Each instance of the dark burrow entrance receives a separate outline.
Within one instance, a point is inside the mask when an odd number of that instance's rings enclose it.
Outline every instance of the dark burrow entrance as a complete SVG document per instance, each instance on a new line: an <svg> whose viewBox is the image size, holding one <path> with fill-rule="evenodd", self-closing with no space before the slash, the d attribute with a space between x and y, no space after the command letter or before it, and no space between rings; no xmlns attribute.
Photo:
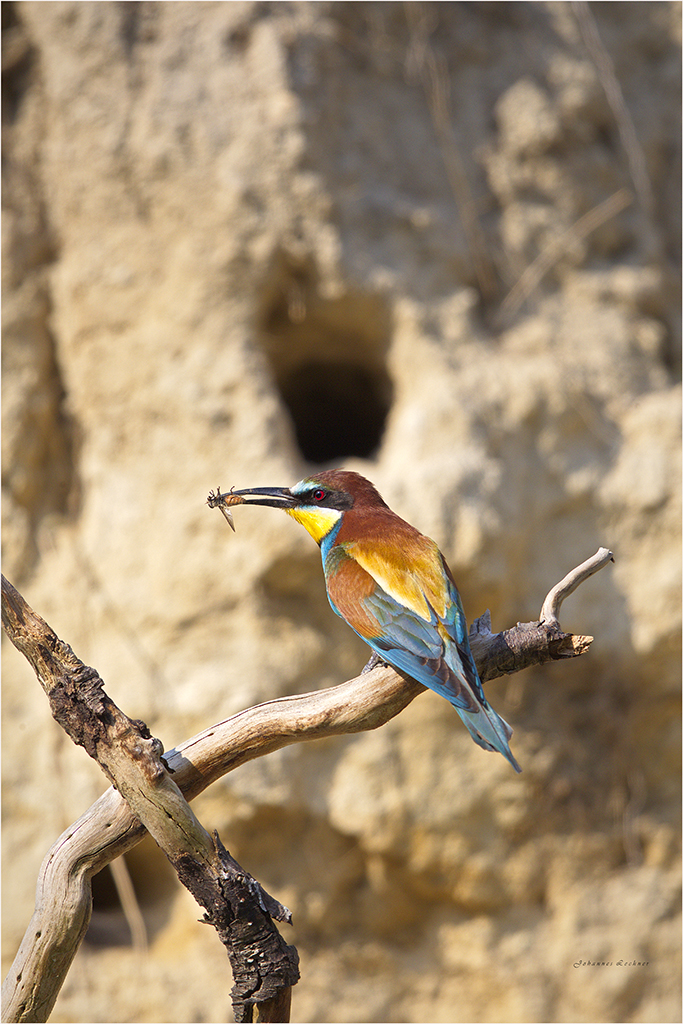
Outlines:
<svg viewBox="0 0 683 1024"><path fill-rule="evenodd" d="M311 270L280 259L274 271L259 325L259 341L268 359L276 385L291 418L300 453L307 462L320 464L351 457L370 458L379 450L394 390L385 364L391 333L389 308L382 297L364 292L349 292L329 299L319 293L315 276Z"/></svg>

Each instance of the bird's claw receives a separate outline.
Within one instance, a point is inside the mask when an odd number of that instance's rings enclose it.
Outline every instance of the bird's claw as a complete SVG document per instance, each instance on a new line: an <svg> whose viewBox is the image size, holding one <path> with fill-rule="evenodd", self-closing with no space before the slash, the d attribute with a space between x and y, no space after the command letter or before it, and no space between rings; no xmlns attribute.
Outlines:
<svg viewBox="0 0 683 1024"><path fill-rule="evenodd" d="M382 657L375 652L373 652L365 666L363 668L361 674L368 673L378 666L389 667L388 663L381 658Z"/></svg>

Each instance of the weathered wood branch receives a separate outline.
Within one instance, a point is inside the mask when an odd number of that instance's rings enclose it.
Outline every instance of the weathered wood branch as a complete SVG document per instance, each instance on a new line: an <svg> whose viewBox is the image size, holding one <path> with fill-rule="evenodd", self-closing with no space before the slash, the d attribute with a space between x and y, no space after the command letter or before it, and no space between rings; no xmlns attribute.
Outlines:
<svg viewBox="0 0 683 1024"><path fill-rule="evenodd" d="M147 832L118 791L110 788L57 840L42 863L38 879L35 911L3 988L3 1021L46 1021L87 927L91 910L91 878L109 862L134 847ZM174 782L188 801L228 772L253 759L300 741L377 729L403 710L425 687L385 666L328 689L276 699L243 711L201 732L163 755ZM534 665L584 654L593 638L562 633L556 621L560 603L583 579L607 563L612 554L603 549L575 570L551 591L543 606L553 621L521 624L500 633L492 633L488 612L474 623L469 637L482 680L487 681ZM24 654L25 640L5 625L12 641ZM3 585L3 622L11 597L6 597ZM585 567L596 559L600 561L586 574ZM32 629L23 611L24 631ZM575 581L569 590L565 582L571 577Z"/></svg>
<svg viewBox="0 0 683 1024"><path fill-rule="evenodd" d="M602 546L595 554L571 571L549 592L544 601L540 614L540 621L546 625L555 627L559 629L559 612L564 599L574 592L580 584L602 568L610 561L614 561L613 553Z"/></svg>
<svg viewBox="0 0 683 1024"><path fill-rule="evenodd" d="M205 910L205 920L214 926L229 955L234 980L233 1005L237 1021L252 1020L254 1003L281 1003L280 988L290 988L299 979L297 950L285 943L271 919L290 920L291 915L230 857L216 834L210 835L199 822L161 759L161 742L151 737L145 724L130 720L103 691L103 683L96 671L84 665L3 577L3 625L13 641L31 662L48 697L52 714L74 742L84 747L118 789L133 814L146 828L166 855L182 882Z"/></svg>

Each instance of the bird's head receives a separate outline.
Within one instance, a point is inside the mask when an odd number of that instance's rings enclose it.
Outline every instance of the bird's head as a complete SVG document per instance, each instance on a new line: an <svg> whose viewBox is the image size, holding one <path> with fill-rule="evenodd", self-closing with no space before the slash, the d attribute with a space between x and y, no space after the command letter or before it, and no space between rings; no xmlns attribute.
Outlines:
<svg viewBox="0 0 683 1024"><path fill-rule="evenodd" d="M387 507L380 495L369 481L355 472L334 470L325 471L303 479L290 488L264 487L230 492L232 496L241 498L239 504L257 504L281 508L304 526L319 545L339 523L343 516L352 510Z"/></svg>

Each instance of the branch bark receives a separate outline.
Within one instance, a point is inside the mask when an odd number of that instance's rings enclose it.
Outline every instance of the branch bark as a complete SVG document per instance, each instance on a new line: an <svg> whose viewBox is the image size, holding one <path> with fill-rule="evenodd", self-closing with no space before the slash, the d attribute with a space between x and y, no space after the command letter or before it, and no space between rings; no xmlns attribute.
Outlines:
<svg viewBox="0 0 683 1024"><path fill-rule="evenodd" d="M13 964L3 986L3 1021L46 1021L89 922L91 906L91 879L102 867L137 844L147 831L118 790L109 789L56 841L43 862L38 879L35 910ZM164 762L172 773L172 781L189 801L224 774L255 758L296 742L378 728L403 710L425 687L384 665L329 689L272 700L245 710L201 732L164 755ZM551 621L520 624L500 633L492 633L489 612L474 622L469 636L473 652L483 682L533 665L576 656L588 650L593 638L562 633L556 618L562 599L613 556L603 549L554 587L542 607L552 609ZM40 641L35 661L27 637L35 628L34 615L14 588L6 592L3 578L3 623L13 643L29 658L41 680L45 660ZM80 664L68 647L36 616L52 637L47 649L61 649L78 674ZM285 1020L281 1005L272 1016L257 1019ZM100 701L99 689L95 686L93 700ZM144 745L150 739L143 737L138 742Z"/></svg>

